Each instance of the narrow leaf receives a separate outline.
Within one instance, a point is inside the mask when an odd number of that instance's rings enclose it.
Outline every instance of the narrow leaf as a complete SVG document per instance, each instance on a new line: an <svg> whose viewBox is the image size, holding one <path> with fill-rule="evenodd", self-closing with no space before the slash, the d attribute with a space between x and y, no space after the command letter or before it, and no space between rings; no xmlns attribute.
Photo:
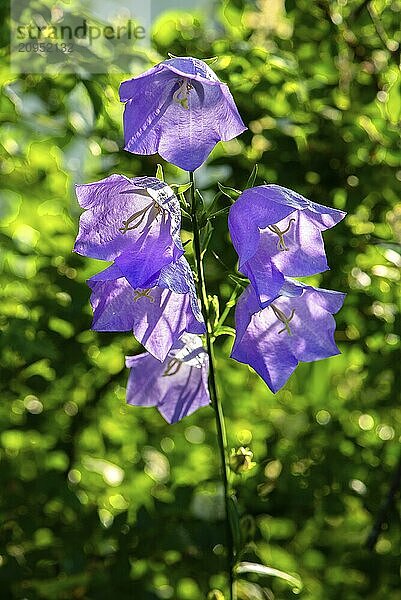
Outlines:
<svg viewBox="0 0 401 600"><path fill-rule="evenodd" d="M165 181L164 177L164 173L163 168L161 164L158 164L157 167L156 174L156 178L164 182Z"/></svg>
<svg viewBox="0 0 401 600"><path fill-rule="evenodd" d="M229 267L227 266L215 251L212 251L213 256L215 257L217 261L221 264L226 271L230 271Z"/></svg>
<svg viewBox="0 0 401 600"><path fill-rule="evenodd" d="M221 209L214 213L209 216L209 220L210 219L216 218L216 217L221 215L226 214L229 212L230 207L223 207L225 208Z"/></svg>
<svg viewBox="0 0 401 600"><path fill-rule="evenodd" d="M241 551L241 541L240 522L236 498L232 494L229 498L228 509L229 507L229 518L232 530L233 536L234 546L237 556Z"/></svg>
<svg viewBox="0 0 401 600"><path fill-rule="evenodd" d="M204 208L204 201L202 196L198 190L197 189L195 193L196 203L196 212L198 223L199 230L200 229L204 228L207 222L207 216L206 212Z"/></svg>
<svg viewBox="0 0 401 600"><path fill-rule="evenodd" d="M215 64L219 59L219 57L216 56L212 57L203 59L203 61L210 65L211 64Z"/></svg>
<svg viewBox="0 0 401 600"><path fill-rule="evenodd" d="M214 335L216 338L222 335L228 335L234 337L235 337L236 333L234 328L226 326L220 326L214 333Z"/></svg>
<svg viewBox="0 0 401 600"><path fill-rule="evenodd" d="M245 186L245 189L248 189L254 186L257 177L258 171L258 164L255 164L249 177L247 182Z"/></svg>
<svg viewBox="0 0 401 600"><path fill-rule="evenodd" d="M182 214L184 216L189 219L191 219L191 215L183 208L181 208Z"/></svg>
<svg viewBox="0 0 401 600"><path fill-rule="evenodd" d="M207 222L205 227L202 229L200 237L202 252L202 256L204 255L207 250L208 247L212 236L213 231L213 227L210 222Z"/></svg>
<svg viewBox="0 0 401 600"><path fill-rule="evenodd" d="M300 579L289 574L274 568L265 566L261 564L248 562L242 562L237 565L236 570L237 573L255 573L261 575L273 577L277 577L286 581L299 590L303 589L302 588L302 583Z"/></svg>
<svg viewBox="0 0 401 600"><path fill-rule="evenodd" d="M217 202L219 199L219 198L223 196L223 193L220 191L218 191L215 195L209 207L207 212L209 215L213 213L217 204Z"/></svg>
<svg viewBox="0 0 401 600"><path fill-rule="evenodd" d="M233 281L239 285L243 288L244 288L249 284L249 280L247 278L241 277L231 274L229 274L228 277Z"/></svg>
<svg viewBox="0 0 401 600"><path fill-rule="evenodd" d="M218 183L219 190L226 196L232 200L235 201L241 194L241 192L235 189L224 185L220 183Z"/></svg>
<svg viewBox="0 0 401 600"><path fill-rule="evenodd" d="M171 184L170 187L175 188L176 188L176 193L181 194L185 193L188 190L192 187L192 183L190 182L183 184Z"/></svg>

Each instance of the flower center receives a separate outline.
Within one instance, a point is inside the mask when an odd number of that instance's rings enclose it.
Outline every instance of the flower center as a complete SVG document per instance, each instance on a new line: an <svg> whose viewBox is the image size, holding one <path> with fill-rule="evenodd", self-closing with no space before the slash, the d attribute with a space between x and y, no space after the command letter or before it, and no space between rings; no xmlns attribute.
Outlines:
<svg viewBox="0 0 401 600"><path fill-rule="evenodd" d="M291 328L290 330L289 324L293 318L295 314L295 309L292 309L292 310L289 317L286 316L285 313L273 304L270 305L277 319L284 324L284 328L279 331L278 334L282 334L285 330L290 335L292 335Z"/></svg>
<svg viewBox="0 0 401 600"><path fill-rule="evenodd" d="M193 87L189 80L186 78L182 78L184 79L178 81L179 85L178 89L174 92L173 97L173 102L180 104L183 108L187 110L189 109L188 100L188 95L190 91Z"/></svg>
<svg viewBox="0 0 401 600"><path fill-rule="evenodd" d="M143 222L148 213L149 218L149 222L153 222L160 214L164 212L162 208L154 201L139 211L130 216L127 220L121 222L123 226L118 229L124 234L131 230L137 229Z"/></svg>
<svg viewBox="0 0 401 600"><path fill-rule="evenodd" d="M290 230L293 222L297 221L296 220L295 218L291 218L288 225L286 229L282 231L277 225L272 225L268 226L268 229L272 231L274 233L279 237L279 242L278 240L277 248L281 251L288 251L289 249L286 244L284 238L284 234L288 233Z"/></svg>
<svg viewBox="0 0 401 600"><path fill-rule="evenodd" d="M163 377L168 376L172 376L176 374L179 370L181 368L182 362L176 359L177 358L172 358L169 362L166 369L162 375Z"/></svg>
<svg viewBox="0 0 401 600"><path fill-rule="evenodd" d="M135 289L134 292L135 293L134 300L136 302L141 298L147 298L152 303L154 303L155 299L151 296L150 291L151 293L151 288L147 288L149 289L138 290L140 289Z"/></svg>

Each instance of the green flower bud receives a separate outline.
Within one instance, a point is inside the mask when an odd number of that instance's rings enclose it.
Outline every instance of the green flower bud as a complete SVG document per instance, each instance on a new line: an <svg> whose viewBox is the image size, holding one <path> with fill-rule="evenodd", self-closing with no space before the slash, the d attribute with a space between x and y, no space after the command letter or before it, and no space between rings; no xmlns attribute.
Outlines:
<svg viewBox="0 0 401 600"><path fill-rule="evenodd" d="M220 590L214 589L209 592L207 596L207 600L225 600L225 598L223 594Z"/></svg>
<svg viewBox="0 0 401 600"><path fill-rule="evenodd" d="M252 462L253 454L249 448L245 447L241 447L237 449L231 449L231 454L229 460L229 464L232 471L236 473L243 473L252 469L256 464L255 462Z"/></svg>

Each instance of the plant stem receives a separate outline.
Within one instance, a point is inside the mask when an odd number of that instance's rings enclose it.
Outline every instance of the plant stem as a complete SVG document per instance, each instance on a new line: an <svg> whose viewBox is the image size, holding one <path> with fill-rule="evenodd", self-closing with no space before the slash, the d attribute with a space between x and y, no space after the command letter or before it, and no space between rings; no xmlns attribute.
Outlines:
<svg viewBox="0 0 401 600"><path fill-rule="evenodd" d="M217 392L214 357L213 341L212 339L213 331L209 316L209 305L205 278L204 273L200 235L197 218L196 207L196 195L194 173L190 172L189 174L192 185L190 190L191 198L191 215L193 230L194 254L196 263L198 292L201 303L201 308L206 327L206 337L207 349L209 357L209 391L213 408L214 408L223 482L224 489L226 529L228 553L229 595L230 600L234 600L234 540L230 520L230 494L228 481L229 471L227 456L227 439L223 412L221 403Z"/></svg>

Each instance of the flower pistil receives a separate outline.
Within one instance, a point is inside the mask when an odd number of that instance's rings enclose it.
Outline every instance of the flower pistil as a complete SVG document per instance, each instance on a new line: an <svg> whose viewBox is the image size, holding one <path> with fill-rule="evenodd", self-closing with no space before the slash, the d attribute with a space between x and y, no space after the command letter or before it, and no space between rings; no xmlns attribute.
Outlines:
<svg viewBox="0 0 401 600"><path fill-rule="evenodd" d="M149 223L157 219L158 216L164 212L160 205L154 201L132 215L126 220L122 221L123 226L119 230L124 234L131 230L137 229L141 225L144 220L147 213L149 213Z"/></svg>
<svg viewBox="0 0 401 600"><path fill-rule="evenodd" d="M295 314L295 309L292 309L291 313L289 317L286 316L285 313L273 304L270 305L277 319L284 324L284 328L279 331L278 334L282 334L285 330L290 335L292 335L291 328L290 330L289 324L293 318Z"/></svg>
<svg viewBox="0 0 401 600"><path fill-rule="evenodd" d="M147 298L152 303L154 303L154 298L150 295L151 289L152 288L148 288L146 289L141 290L137 289L133 291L135 292L134 301L136 302L141 298Z"/></svg>
<svg viewBox="0 0 401 600"><path fill-rule="evenodd" d="M175 358L172 358L169 362L162 376L164 377L168 376L172 376L178 373L182 365L182 362Z"/></svg>
<svg viewBox="0 0 401 600"><path fill-rule="evenodd" d="M272 225L268 226L268 229L277 235L278 235L279 239L277 246L278 249L282 251L288 251L289 249L286 244L284 238L284 234L288 233L290 231L292 224L297 219L291 218L288 225L286 229L282 231L280 229L277 225Z"/></svg>
<svg viewBox="0 0 401 600"><path fill-rule="evenodd" d="M178 89L174 92L173 97L174 102L181 105L184 109L189 110L188 99L188 95L193 86L187 78L183 78L183 79L179 81L179 85Z"/></svg>

